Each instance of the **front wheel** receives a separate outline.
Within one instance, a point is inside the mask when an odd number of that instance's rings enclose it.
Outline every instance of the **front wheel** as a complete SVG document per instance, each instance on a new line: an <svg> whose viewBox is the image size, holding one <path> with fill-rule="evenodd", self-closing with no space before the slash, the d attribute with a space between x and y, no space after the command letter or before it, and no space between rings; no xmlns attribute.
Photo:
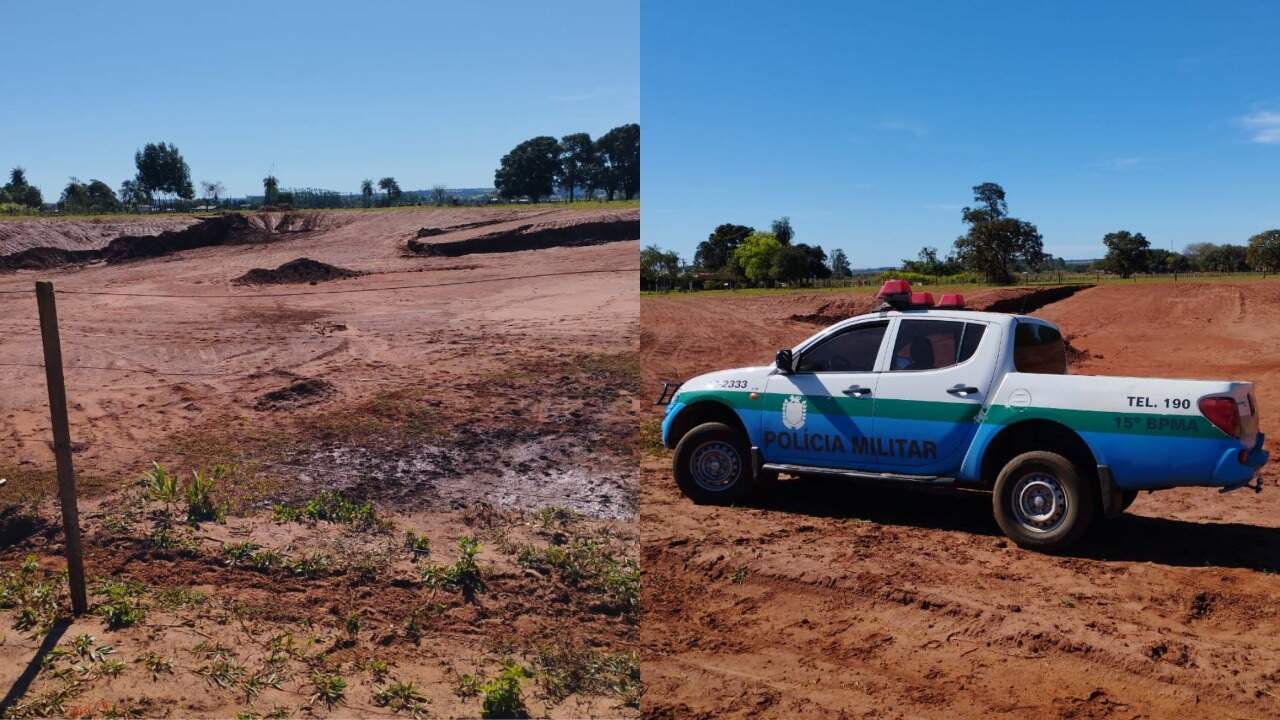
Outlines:
<svg viewBox="0 0 1280 720"><path fill-rule="evenodd" d="M696 503L724 505L740 502L750 494L753 488L751 464L748 443L741 432L723 423L709 422L697 426L684 435L677 445L673 460L674 476L681 491Z"/></svg>
<svg viewBox="0 0 1280 720"><path fill-rule="evenodd" d="M1020 547L1047 552L1061 551L1078 541L1087 531L1094 518L1096 501L1094 489L1088 478L1082 476L1071 461L1059 454L1045 451L1033 451L1020 454L1007 463L997 477L993 495L994 515L1003 532Z"/></svg>

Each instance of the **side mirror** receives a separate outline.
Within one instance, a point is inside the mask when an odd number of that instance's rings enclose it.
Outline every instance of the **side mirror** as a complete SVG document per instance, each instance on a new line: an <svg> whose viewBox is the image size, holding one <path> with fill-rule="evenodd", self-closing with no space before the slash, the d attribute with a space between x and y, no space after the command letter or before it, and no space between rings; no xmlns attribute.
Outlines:
<svg viewBox="0 0 1280 720"><path fill-rule="evenodd" d="M785 374L793 373L793 355L791 349L779 349L775 356L775 366Z"/></svg>

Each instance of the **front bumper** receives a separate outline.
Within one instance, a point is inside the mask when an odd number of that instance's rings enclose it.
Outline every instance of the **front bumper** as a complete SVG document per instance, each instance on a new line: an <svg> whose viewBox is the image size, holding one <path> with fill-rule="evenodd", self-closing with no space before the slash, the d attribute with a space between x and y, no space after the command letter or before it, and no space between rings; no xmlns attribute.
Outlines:
<svg viewBox="0 0 1280 720"><path fill-rule="evenodd" d="M1246 485L1269 460L1269 452L1262 448L1266 435L1259 432L1252 448L1247 451L1242 461L1240 449L1227 450L1223 453L1214 471L1212 485L1221 487L1225 489L1232 489Z"/></svg>

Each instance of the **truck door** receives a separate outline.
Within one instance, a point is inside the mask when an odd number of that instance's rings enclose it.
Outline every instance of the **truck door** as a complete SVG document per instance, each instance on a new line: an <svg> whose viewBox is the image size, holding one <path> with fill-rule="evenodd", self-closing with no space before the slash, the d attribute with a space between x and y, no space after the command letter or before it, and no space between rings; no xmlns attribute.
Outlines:
<svg viewBox="0 0 1280 720"><path fill-rule="evenodd" d="M867 469L866 458L853 453L854 446L864 445L872 430L874 402L878 377L875 370L889 324L888 320L875 320L848 326L818 340L802 350L796 362L796 370L790 374L776 373L768 378L762 424L762 455L767 462L834 468Z"/></svg>
<svg viewBox="0 0 1280 720"><path fill-rule="evenodd" d="M999 351L999 333L983 322L954 319L900 318L894 329L886 371L881 375L876 394L874 435L876 456L886 466L913 474L946 475L958 469L977 427L975 420L991 388Z"/></svg>

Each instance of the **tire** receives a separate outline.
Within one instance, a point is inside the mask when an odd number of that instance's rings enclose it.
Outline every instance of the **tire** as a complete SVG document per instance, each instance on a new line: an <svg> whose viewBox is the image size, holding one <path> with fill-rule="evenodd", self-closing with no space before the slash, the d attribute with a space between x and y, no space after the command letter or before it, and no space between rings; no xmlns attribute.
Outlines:
<svg viewBox="0 0 1280 720"><path fill-rule="evenodd" d="M684 435L676 446L673 461L673 473L680 490L695 503L702 504L727 505L741 502L752 494L754 486L749 445L742 432L720 422L707 422L695 427Z"/></svg>
<svg viewBox="0 0 1280 720"><path fill-rule="evenodd" d="M1098 504L1097 491L1091 479L1082 475L1072 462L1060 454L1046 451L1033 451L1020 454L1008 462L998 475L993 491L993 507L996 520L1003 532L1020 547L1050 553L1062 551L1078 541L1088 530L1094 519Z"/></svg>
<svg viewBox="0 0 1280 720"><path fill-rule="evenodd" d="M1139 494L1139 491L1135 490L1128 490L1124 491L1121 491L1121 497L1122 501L1120 507L1121 512L1123 512L1129 508L1135 501Z"/></svg>

